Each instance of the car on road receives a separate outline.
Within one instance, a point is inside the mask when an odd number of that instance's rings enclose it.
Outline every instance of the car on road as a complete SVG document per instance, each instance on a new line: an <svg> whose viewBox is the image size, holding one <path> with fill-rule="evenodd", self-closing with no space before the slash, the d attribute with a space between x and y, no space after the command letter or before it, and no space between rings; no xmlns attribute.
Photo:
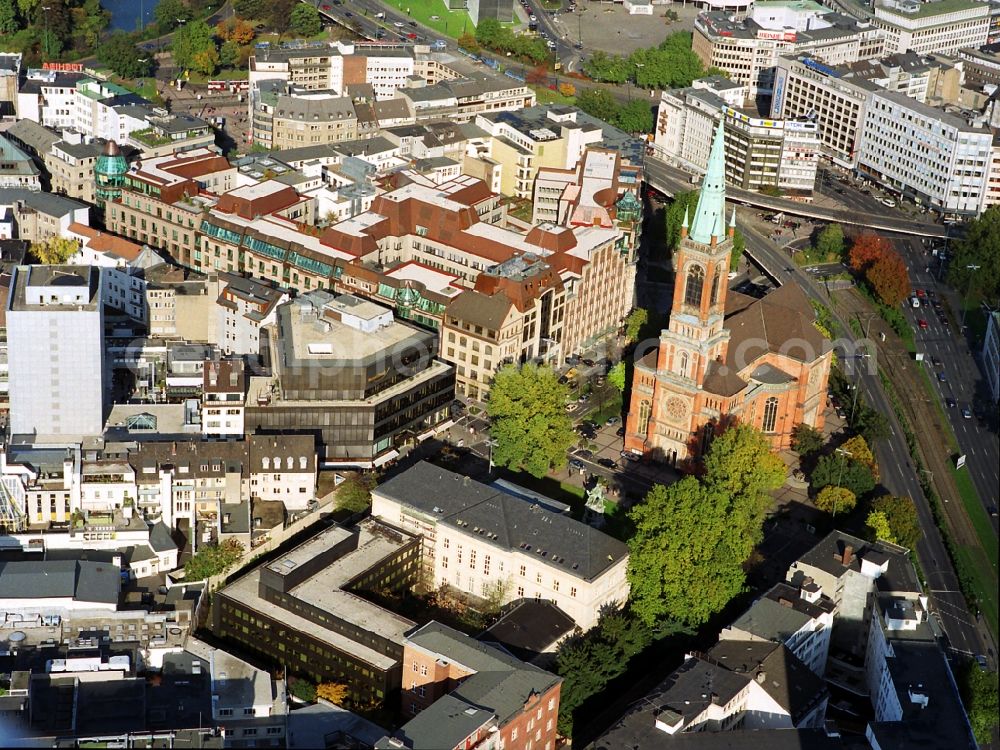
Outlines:
<svg viewBox="0 0 1000 750"><path fill-rule="evenodd" d="M345 12L345 16L346 18L350 18L354 16L353 15L351 12Z"/></svg>
<svg viewBox="0 0 1000 750"><path fill-rule="evenodd" d="M584 470L585 466L582 461L574 458L569 461L570 466L574 468L580 470Z"/></svg>
<svg viewBox="0 0 1000 750"><path fill-rule="evenodd" d="M949 408L955 408L957 404L956 403L955 399L954 399L950 397L945 398L946 404Z"/></svg>
<svg viewBox="0 0 1000 750"><path fill-rule="evenodd" d="M331 5L327 4L323 4L321 7L322 10L328 11L332 9Z"/></svg>
<svg viewBox="0 0 1000 750"><path fill-rule="evenodd" d="M987 509L991 516L996 517L998 516L998 511L997 506L993 505L987 508Z"/></svg>
<svg viewBox="0 0 1000 750"><path fill-rule="evenodd" d="M622 450L619 455L624 459L631 462L635 462L640 460L641 456L638 455L630 451Z"/></svg>
<svg viewBox="0 0 1000 750"><path fill-rule="evenodd" d="M605 424L609 426L616 424L620 422L620 417L612 416L607 419Z"/></svg>
<svg viewBox="0 0 1000 750"><path fill-rule="evenodd" d="M962 407L962 414L963 418L967 419L971 419L973 415L971 410L968 406Z"/></svg>
<svg viewBox="0 0 1000 750"><path fill-rule="evenodd" d="M947 377L945 373L943 372L938 372L937 375L937 380L942 383L948 382L947 381Z"/></svg>
<svg viewBox="0 0 1000 750"><path fill-rule="evenodd" d="M921 330L925 330L928 329L928 324L926 320L924 319L919 319L918 321L918 325Z"/></svg>
<svg viewBox="0 0 1000 750"><path fill-rule="evenodd" d="M925 297L925 291L919 288L915 290L916 295L921 298Z"/></svg>
<svg viewBox="0 0 1000 750"><path fill-rule="evenodd" d="M404 27L404 23L397 21L392 24L397 28L402 28Z"/></svg>
<svg viewBox="0 0 1000 750"><path fill-rule="evenodd" d="M572 402L566 405L566 412L571 413L579 409L579 404L575 403L576 402Z"/></svg>
<svg viewBox="0 0 1000 750"><path fill-rule="evenodd" d="M941 367L942 365L942 361L936 356L932 356L931 359L932 365L935 367Z"/></svg>
<svg viewBox="0 0 1000 750"><path fill-rule="evenodd" d="M573 47L578 50L582 50L583 48L583 44L579 42L575 43L574 43Z"/></svg>
<svg viewBox="0 0 1000 750"><path fill-rule="evenodd" d="M896 207L896 201L890 198L882 198L881 203L886 206L892 208Z"/></svg>
<svg viewBox="0 0 1000 750"><path fill-rule="evenodd" d="M610 469L618 469L618 464L613 459L607 458L601 458L596 462L602 467Z"/></svg>
<svg viewBox="0 0 1000 750"><path fill-rule="evenodd" d="M529 17L529 21L530 21L534 22L538 20L536 16L533 14L532 13Z"/></svg>
<svg viewBox="0 0 1000 750"><path fill-rule="evenodd" d="M406 34L406 38L412 41L417 39L417 34L412 32Z"/></svg>
<svg viewBox="0 0 1000 750"><path fill-rule="evenodd" d="M980 654L981 655L976 655L975 659L980 668L985 671L989 670L989 665L987 660L984 655Z"/></svg>
<svg viewBox="0 0 1000 750"><path fill-rule="evenodd" d="M412 27L417 27L417 22L413 21L410 21L409 24Z"/></svg>

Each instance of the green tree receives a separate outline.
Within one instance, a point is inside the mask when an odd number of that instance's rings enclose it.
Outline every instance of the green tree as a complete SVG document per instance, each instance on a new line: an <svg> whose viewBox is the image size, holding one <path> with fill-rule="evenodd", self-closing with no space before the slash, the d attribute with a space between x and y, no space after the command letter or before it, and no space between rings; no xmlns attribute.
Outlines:
<svg viewBox="0 0 1000 750"><path fill-rule="evenodd" d="M227 40L220 45L219 50L219 63L222 68L231 68L236 67L239 61L241 52L240 46L235 42L231 40Z"/></svg>
<svg viewBox="0 0 1000 750"><path fill-rule="evenodd" d="M955 257L948 263L947 281L964 296L970 291L982 294L989 303L995 304L1000 301L1000 205L993 205L980 216L969 223L963 237L952 242ZM979 266L975 269L971 269L967 266Z"/></svg>
<svg viewBox="0 0 1000 750"><path fill-rule="evenodd" d="M873 511L884 514L896 543L911 550L915 548L923 534L919 521L915 504L911 498L906 496L899 496L885 495L876 499L872 504Z"/></svg>
<svg viewBox="0 0 1000 750"><path fill-rule="evenodd" d="M298 0L268 0L266 11L268 22L272 29L277 32L280 36L289 30L293 11L299 4Z"/></svg>
<svg viewBox="0 0 1000 750"><path fill-rule="evenodd" d="M793 428L791 445L792 449L801 456L805 457L816 453L821 449L825 443L825 439L822 433L806 423L800 423Z"/></svg>
<svg viewBox="0 0 1000 750"><path fill-rule="evenodd" d="M102 8L99 0L83 0L82 4L71 10L73 22L73 34L77 42L77 48L82 47L88 50L96 48L100 40L101 33L107 26L110 21L111 13Z"/></svg>
<svg viewBox="0 0 1000 750"><path fill-rule="evenodd" d="M36 5L34 9L34 23L37 29L41 30L42 37L43 53L47 59L54 59L59 56L71 34L72 27L71 14L64 0L50 0L44 5Z"/></svg>
<svg viewBox="0 0 1000 750"><path fill-rule="evenodd" d="M337 508L355 513L365 511L371 504L371 493L376 485L375 479L372 475L352 474L345 479L337 489Z"/></svg>
<svg viewBox="0 0 1000 750"><path fill-rule="evenodd" d="M679 629L675 624L662 624L656 633L638 618L626 612L610 611L602 615L597 626L586 632L567 639L558 648L556 660L556 671L564 680L561 690L558 723L559 733L566 737L572 737L574 712L588 699L603 690L609 681L623 673L627 669L630 659L642 652L656 637Z"/></svg>
<svg viewBox="0 0 1000 750"><path fill-rule="evenodd" d="M634 308L629 314L625 322L625 338L629 343L637 341L640 334L649 321L649 313L647 309L643 308Z"/></svg>
<svg viewBox="0 0 1000 750"><path fill-rule="evenodd" d="M173 62L181 69L196 68L196 58L210 50L217 52L213 29L202 20L195 20L184 25L173 34L172 43ZM202 60L199 66L203 68L206 61Z"/></svg>
<svg viewBox="0 0 1000 750"><path fill-rule="evenodd" d="M593 80L614 83L623 83L631 77L635 69L634 64L630 63L628 59L617 55L609 55L602 51L595 51L591 57L583 64L583 72Z"/></svg>
<svg viewBox="0 0 1000 750"><path fill-rule="evenodd" d="M320 33L322 29L322 20L317 8L311 5L299 3L291 13L290 24L291 31L296 34L305 37L309 37L314 36Z"/></svg>
<svg viewBox="0 0 1000 750"><path fill-rule="evenodd" d="M708 488L693 476L687 476L669 487L655 485L644 502L636 506L629 515L636 525L635 535L629 540L628 578L631 588L631 607L648 625L667 618L693 625L700 625L725 606L728 601L742 590L744 583L743 560L729 546L733 528L725 517L729 500L724 494Z"/></svg>
<svg viewBox="0 0 1000 750"><path fill-rule="evenodd" d="M820 490L815 499L815 504L818 509L834 516L838 514L849 513L855 508L857 499L855 494L848 489L843 487L828 485Z"/></svg>
<svg viewBox="0 0 1000 750"><path fill-rule="evenodd" d="M181 0L160 0L154 11L154 17L158 30L162 33L166 33L173 30L183 23L191 20L191 14L187 5Z"/></svg>
<svg viewBox="0 0 1000 750"><path fill-rule="evenodd" d="M964 667L959 678L961 696L977 742L985 746L991 743L1000 715L1000 701L998 701L998 673L982 670L976 662L969 660Z"/></svg>
<svg viewBox="0 0 1000 750"><path fill-rule="evenodd" d="M859 404L855 410L853 426L865 439L870 446L877 441L889 438L890 428L888 420L882 413L865 405Z"/></svg>
<svg viewBox="0 0 1000 750"><path fill-rule="evenodd" d="M503 35L503 28L498 20L490 18L481 19L475 30L475 38L478 44L491 49L496 47Z"/></svg>
<svg viewBox="0 0 1000 750"><path fill-rule="evenodd" d="M875 485L875 480L870 469L862 463L848 458L838 453L821 456L818 461L810 479L813 490L817 492L828 486L837 486L847 488L857 497L863 496L872 490Z"/></svg>
<svg viewBox="0 0 1000 750"><path fill-rule="evenodd" d="M97 50L98 59L118 75L124 78L136 78L148 76L152 70L152 62L149 55L145 54L133 43L131 35L118 31L110 36Z"/></svg>
<svg viewBox="0 0 1000 750"><path fill-rule="evenodd" d="M781 485L786 474L782 460L770 452L769 443L759 431L748 425L736 425L715 438L704 460L704 473L701 478L689 476L667 488L657 485L630 514L637 530L629 542L630 554L628 568L633 610L649 626L664 618L689 625L701 625L744 588L745 575L743 566L762 537L762 525L771 490Z"/></svg>
<svg viewBox="0 0 1000 750"><path fill-rule="evenodd" d="M619 108L613 123L617 127L628 133L650 133L653 128L653 115L649 102L645 99L636 99Z"/></svg>
<svg viewBox="0 0 1000 750"><path fill-rule="evenodd" d="M288 682L288 690L291 695L303 701L313 703L317 697L317 689L316 685L309 681L301 678L291 678Z"/></svg>
<svg viewBox="0 0 1000 750"><path fill-rule="evenodd" d="M603 89L587 89L579 92L576 98L576 105L583 111L596 118L610 123L616 117L618 110L618 105L611 93Z"/></svg>
<svg viewBox="0 0 1000 750"><path fill-rule="evenodd" d="M235 539L230 538L218 545L204 546L184 564L185 580L189 582L199 581L227 571L240 560L244 552L244 546Z"/></svg>
<svg viewBox="0 0 1000 750"><path fill-rule="evenodd" d="M219 67L220 63L220 57L218 48L213 44L195 53L190 63L190 68L198 72L208 75L214 74Z"/></svg>
<svg viewBox="0 0 1000 750"><path fill-rule="evenodd" d="M17 9L14 0L0 0L0 34L13 34L21 28L19 21Z"/></svg>
<svg viewBox="0 0 1000 750"><path fill-rule="evenodd" d="M607 375L607 381L619 391L619 393L623 393L626 385L626 370L624 361L620 361L610 368Z"/></svg>
<svg viewBox="0 0 1000 750"><path fill-rule="evenodd" d="M551 470L565 466L567 450L576 442L572 422L565 410L569 389L558 381L558 376L551 368L528 363L519 367L511 365L500 370L494 378L487 410L492 423L491 434L496 443L493 452L494 462L514 470L524 470L537 477L545 476Z"/></svg>
<svg viewBox="0 0 1000 750"><path fill-rule="evenodd" d="M896 539L893 534L885 513L878 511L872 511L867 515L866 524L871 538L877 541L880 540L892 543L896 543Z"/></svg>
<svg viewBox="0 0 1000 750"><path fill-rule="evenodd" d="M829 224L822 229L817 238L816 246L817 254L825 259L831 260L842 258L845 252L846 246L843 231L839 224Z"/></svg>
<svg viewBox="0 0 1000 750"><path fill-rule="evenodd" d="M233 0L233 6L235 14L241 18L258 20L264 18L268 4L267 0Z"/></svg>

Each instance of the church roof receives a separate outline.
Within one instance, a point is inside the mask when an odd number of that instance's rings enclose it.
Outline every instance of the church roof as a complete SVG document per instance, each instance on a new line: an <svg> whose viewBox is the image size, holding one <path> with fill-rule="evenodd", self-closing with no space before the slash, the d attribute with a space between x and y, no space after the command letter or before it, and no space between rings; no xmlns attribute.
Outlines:
<svg viewBox="0 0 1000 750"><path fill-rule="evenodd" d="M689 236L692 240L704 244L710 244L713 236L721 240L725 235L725 152L723 123L721 119L713 141L704 179L701 186L697 205L691 225Z"/></svg>

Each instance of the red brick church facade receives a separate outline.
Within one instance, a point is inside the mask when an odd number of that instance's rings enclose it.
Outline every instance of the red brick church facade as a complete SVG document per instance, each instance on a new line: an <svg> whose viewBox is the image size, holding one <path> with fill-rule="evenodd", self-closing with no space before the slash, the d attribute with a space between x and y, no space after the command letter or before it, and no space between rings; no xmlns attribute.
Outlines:
<svg viewBox="0 0 1000 750"><path fill-rule="evenodd" d="M821 429L832 356L830 343L813 324L816 315L804 293L794 284L785 285L758 299L727 290L729 264L735 228L735 210L726 227L725 192L724 132L719 125L693 219L685 218L681 242L675 258L676 280L668 329L661 332L658 348L636 361L625 438L625 449L678 465L698 457L718 429L734 422L750 423L768 435L775 450L789 447L793 428L801 422Z"/></svg>

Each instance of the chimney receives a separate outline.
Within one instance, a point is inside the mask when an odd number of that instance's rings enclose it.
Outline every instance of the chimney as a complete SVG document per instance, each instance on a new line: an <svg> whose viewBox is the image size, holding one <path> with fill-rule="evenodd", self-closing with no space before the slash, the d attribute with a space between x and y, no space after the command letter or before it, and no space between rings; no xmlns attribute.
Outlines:
<svg viewBox="0 0 1000 750"><path fill-rule="evenodd" d="M845 545L844 551L842 557L842 563L845 567L850 565L852 561L853 557L853 545Z"/></svg>

